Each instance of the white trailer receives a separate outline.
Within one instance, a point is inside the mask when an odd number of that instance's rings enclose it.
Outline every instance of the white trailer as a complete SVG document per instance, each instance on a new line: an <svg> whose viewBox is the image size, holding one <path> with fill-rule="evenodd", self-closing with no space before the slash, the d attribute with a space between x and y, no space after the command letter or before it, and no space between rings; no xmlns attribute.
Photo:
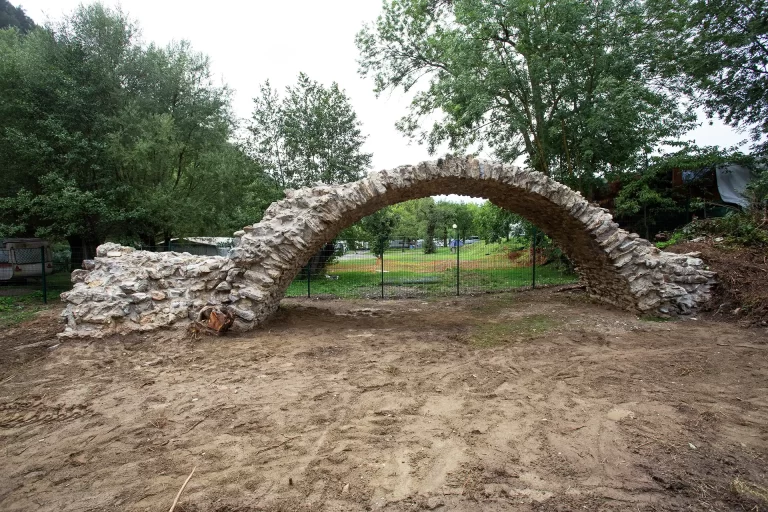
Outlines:
<svg viewBox="0 0 768 512"><path fill-rule="evenodd" d="M0 281L42 276L42 247L45 255L45 275L53 273L52 252L49 242L38 238L11 238L3 240L0 249Z"/></svg>

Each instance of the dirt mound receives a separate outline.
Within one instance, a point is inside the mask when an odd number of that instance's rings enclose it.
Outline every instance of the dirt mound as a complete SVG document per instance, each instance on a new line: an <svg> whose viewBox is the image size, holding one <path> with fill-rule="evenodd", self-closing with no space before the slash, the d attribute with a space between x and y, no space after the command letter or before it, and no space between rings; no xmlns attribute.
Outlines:
<svg viewBox="0 0 768 512"><path fill-rule="evenodd" d="M533 259L533 253L531 249L524 249L509 251L507 256L509 260L513 262L513 266L518 267L524 267L531 266ZM537 265L544 265L549 263L547 252L543 249L536 249L536 261Z"/></svg>
<svg viewBox="0 0 768 512"><path fill-rule="evenodd" d="M720 283L708 308L713 316L740 321L755 325L768 326L768 253L763 249L739 247L728 247L709 238L699 242L686 242L668 247L664 250L679 253L700 252L706 263L710 265L711 269L717 272Z"/></svg>

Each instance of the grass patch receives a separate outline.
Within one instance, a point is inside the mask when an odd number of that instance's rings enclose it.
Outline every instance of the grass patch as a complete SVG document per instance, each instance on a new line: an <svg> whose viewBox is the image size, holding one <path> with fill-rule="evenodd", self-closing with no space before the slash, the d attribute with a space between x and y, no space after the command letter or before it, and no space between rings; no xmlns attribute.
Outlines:
<svg viewBox="0 0 768 512"><path fill-rule="evenodd" d="M28 278L27 280L12 283L4 282L0 287L0 328L11 327L32 319L38 312L48 309L49 306L43 303L42 280L38 278ZM69 272L59 272L47 276L46 282L47 286L47 299L49 305L58 302L60 294L71 289L72 285Z"/></svg>
<svg viewBox="0 0 768 512"><path fill-rule="evenodd" d="M336 279L329 279L324 276L314 276L309 284L309 292L311 296L329 296L355 298L375 298L381 296L382 275L379 269L342 271L333 266L326 271ZM429 272L417 272L405 270L392 270L384 273L384 296L400 295L403 288L407 288L416 295L454 295L456 291L456 272L454 267L443 271ZM460 270L459 285L461 294L507 291L528 286L532 284L532 269L528 267L499 268ZM543 266L536 269L536 285L554 285L578 282L578 277L564 272L553 266ZM289 297L307 296L308 286L306 279L296 278L285 293Z"/></svg>
<svg viewBox="0 0 768 512"><path fill-rule="evenodd" d="M31 319L39 312L47 308L42 302L42 291L36 291L29 294L20 296L0 297L0 328L5 328L14 326Z"/></svg>
<svg viewBox="0 0 768 512"><path fill-rule="evenodd" d="M504 323L492 323L477 325L470 339L470 343L475 346L483 348L491 347L514 341L522 341L527 338L531 338L546 333L561 323L547 315L530 315L524 317L503 322Z"/></svg>
<svg viewBox="0 0 768 512"><path fill-rule="evenodd" d="M747 497L760 502L764 504L768 504L768 488L753 484L737 478L731 484L732 491L743 497Z"/></svg>
<svg viewBox="0 0 768 512"><path fill-rule="evenodd" d="M424 254L422 249L389 249L384 253L383 263L368 251L337 259L326 267L323 275L313 277L310 283L301 275L290 285L286 293L287 297L326 296L353 298L374 298L382 296L382 273L384 285L384 297L425 296L444 296L456 294L457 267L456 254L451 252L449 248L442 247L432 254ZM510 258L510 252L520 249L515 243L487 244L481 242L462 247L460 252L459 275L459 294L466 294L507 291L532 285L533 271L527 252L520 257ZM536 283L542 285L555 285L572 283L578 281L578 276L568 273L554 264L539 264L536 268Z"/></svg>

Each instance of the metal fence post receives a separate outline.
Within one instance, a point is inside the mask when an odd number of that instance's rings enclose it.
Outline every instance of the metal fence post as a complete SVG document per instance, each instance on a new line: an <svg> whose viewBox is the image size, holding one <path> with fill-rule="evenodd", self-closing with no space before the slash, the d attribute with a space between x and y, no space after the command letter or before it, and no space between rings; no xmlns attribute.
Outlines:
<svg viewBox="0 0 768 512"><path fill-rule="evenodd" d="M42 281L43 295L43 300L44 304L47 304L47 288L46 273L46 269L45 246L40 246L41 258Z"/></svg>
<svg viewBox="0 0 768 512"><path fill-rule="evenodd" d="M307 282L307 297L310 298L311 296L311 258L309 263L308 261L306 268Z"/></svg>
<svg viewBox="0 0 768 512"><path fill-rule="evenodd" d="M381 298L384 299L384 250L382 250L381 257Z"/></svg>
<svg viewBox="0 0 768 512"><path fill-rule="evenodd" d="M533 229L533 239L532 246L533 250L532 263L532 289L535 289L536 283L536 259L537 237L537 229L535 226Z"/></svg>
<svg viewBox="0 0 768 512"><path fill-rule="evenodd" d="M457 270L456 275L457 273L456 282L456 290L457 296L460 295L460 282L459 278L460 270L460 249L461 243L458 237L458 232L457 230L456 251L456 261L457 265L456 270Z"/></svg>

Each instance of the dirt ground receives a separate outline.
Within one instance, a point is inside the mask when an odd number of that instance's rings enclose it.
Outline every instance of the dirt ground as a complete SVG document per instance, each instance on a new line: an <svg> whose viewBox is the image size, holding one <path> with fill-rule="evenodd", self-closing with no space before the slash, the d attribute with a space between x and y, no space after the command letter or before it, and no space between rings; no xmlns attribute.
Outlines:
<svg viewBox="0 0 768 512"><path fill-rule="evenodd" d="M100 340L57 341L56 309L0 336L0 511L168 511L185 478L196 468L175 511L323 510L327 511L408 510L765 510L768 505L768 331L698 318L655 322L590 301L580 292L549 290L498 295L389 301L285 300L280 313L266 328L244 335L194 340L173 331Z"/></svg>

